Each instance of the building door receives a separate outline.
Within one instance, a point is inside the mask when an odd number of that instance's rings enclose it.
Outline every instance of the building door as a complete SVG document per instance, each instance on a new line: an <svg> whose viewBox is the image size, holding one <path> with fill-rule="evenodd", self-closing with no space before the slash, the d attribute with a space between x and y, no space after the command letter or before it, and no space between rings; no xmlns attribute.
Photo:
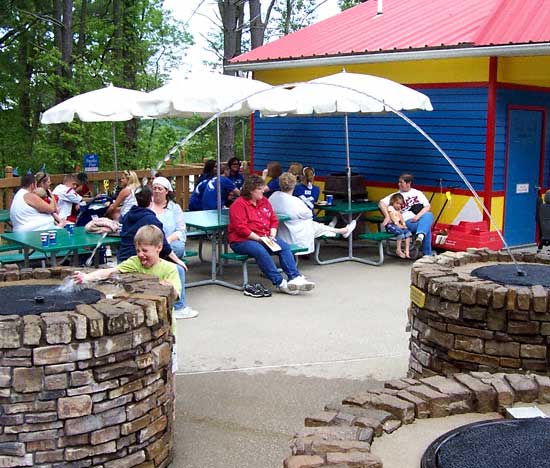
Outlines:
<svg viewBox="0 0 550 468"><path fill-rule="evenodd" d="M543 112L539 110L510 109L508 117L509 127L509 134L507 152L506 185L504 227L504 237L509 245L514 246L534 243L536 239L536 205L538 189L540 178L540 168L542 153Z"/></svg>

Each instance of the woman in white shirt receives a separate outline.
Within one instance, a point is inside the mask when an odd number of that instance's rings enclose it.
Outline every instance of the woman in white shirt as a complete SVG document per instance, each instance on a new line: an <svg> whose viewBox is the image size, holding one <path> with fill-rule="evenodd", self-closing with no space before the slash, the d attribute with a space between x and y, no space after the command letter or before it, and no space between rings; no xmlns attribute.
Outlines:
<svg viewBox="0 0 550 468"><path fill-rule="evenodd" d="M345 239L352 233L356 226L355 220L343 228L338 228L313 221L313 215L311 209L300 199L292 195L297 182L296 178L293 174L287 173L283 173L279 178L279 182L281 190L272 194L269 200L277 214L282 214L290 217L290 220L283 222L279 227L278 235L286 242L290 244L295 244L308 249L307 251L296 255L303 255L308 254L314 251L314 239L321 236L334 237L340 233Z"/></svg>
<svg viewBox="0 0 550 468"><path fill-rule="evenodd" d="M23 231L45 230L55 228L54 219L53 215L56 210L56 205L53 196L49 203L43 200L40 196L33 192L36 188L36 180L34 175L24 175L21 180L21 187L15 195L10 207L10 218L14 232Z"/></svg>

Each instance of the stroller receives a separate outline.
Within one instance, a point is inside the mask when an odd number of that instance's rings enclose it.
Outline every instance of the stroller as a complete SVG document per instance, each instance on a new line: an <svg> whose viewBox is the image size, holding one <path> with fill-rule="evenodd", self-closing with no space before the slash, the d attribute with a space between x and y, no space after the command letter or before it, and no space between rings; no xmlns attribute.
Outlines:
<svg viewBox="0 0 550 468"><path fill-rule="evenodd" d="M537 205L537 224L539 231L538 253L542 250L544 246L550 246L550 190L547 190L544 195L544 202L539 197Z"/></svg>
<svg viewBox="0 0 550 468"><path fill-rule="evenodd" d="M104 217L108 207L108 202L112 200L105 195L101 194L95 197L88 204L80 206L80 210L75 224L78 228L78 226L85 226L88 222L97 217Z"/></svg>

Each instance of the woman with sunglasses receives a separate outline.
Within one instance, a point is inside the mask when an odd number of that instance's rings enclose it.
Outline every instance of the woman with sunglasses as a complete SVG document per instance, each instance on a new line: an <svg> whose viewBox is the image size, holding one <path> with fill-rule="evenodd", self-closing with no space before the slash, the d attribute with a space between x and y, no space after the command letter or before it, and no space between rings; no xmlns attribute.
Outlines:
<svg viewBox="0 0 550 468"><path fill-rule="evenodd" d="M122 188L116 199L108 208L106 212L106 216L111 218L116 209L120 207L120 217L121 219L127 214L131 207L137 205L135 194L136 189L140 188L140 183L136 173L132 171L125 170L122 174L119 181L120 187Z"/></svg>

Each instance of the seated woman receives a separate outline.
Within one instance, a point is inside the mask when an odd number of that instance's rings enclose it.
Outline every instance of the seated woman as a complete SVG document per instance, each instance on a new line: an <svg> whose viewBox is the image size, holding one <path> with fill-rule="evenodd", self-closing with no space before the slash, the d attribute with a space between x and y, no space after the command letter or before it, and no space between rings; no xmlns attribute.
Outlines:
<svg viewBox="0 0 550 468"><path fill-rule="evenodd" d="M259 176L251 173L245 180L241 195L231 206L229 212L228 238L231 248L237 253L253 257L261 270L277 288L280 292L293 295L303 291L308 291L314 288L315 284L304 277L299 272L293 255L287 243L277 235L278 219L269 201L264 197L265 181ZM274 252L262 241L261 237L267 237L277 242L282 249ZM281 266L288 279L284 279L275 264L272 257L273 252L279 257Z"/></svg>
<svg viewBox="0 0 550 468"><path fill-rule="evenodd" d="M179 205L173 201L174 195L173 189L169 180L164 177L156 177L152 183L153 196L150 208L162 223L164 233L173 251L179 258L183 259L185 255L186 232L186 228L183 211Z"/></svg>
<svg viewBox="0 0 550 468"><path fill-rule="evenodd" d="M76 179L77 177L75 192L85 199L89 199L93 197L92 191L88 183L88 177L86 173L81 172L76 175Z"/></svg>
<svg viewBox="0 0 550 468"><path fill-rule="evenodd" d="M50 189L51 183L51 179L48 173L42 172L38 172L35 174L36 184L36 188L33 192L36 194L43 200L47 203L55 206L56 211L52 213L55 223L59 224L63 224L63 221L59 215L57 205L57 200Z"/></svg>
<svg viewBox="0 0 550 468"><path fill-rule="evenodd" d="M35 176L31 174L21 177L21 186L15 195L10 208L10 217L14 232L52 229L56 227L53 215L56 211L55 197L51 197L49 202L44 201L41 197L34 192L37 188Z"/></svg>
<svg viewBox="0 0 550 468"><path fill-rule="evenodd" d="M106 214L107 217L112 217L113 212L120 207L120 212L121 220L126 215L133 206L137 205L135 194L135 191L140 187L140 183L136 173L133 171L124 171L121 176L119 182L121 190L113 203L108 208Z"/></svg>
<svg viewBox="0 0 550 468"><path fill-rule="evenodd" d="M153 225L158 227L163 231L163 226L153 211L149 207L153 198L152 190L147 186L137 191L136 196L137 205L133 206L124 218L120 235L121 241L117 254L117 259L119 263L137 254L136 253L134 239L139 228L146 225ZM187 268L185 264L172 250L165 236L163 236L163 247L160 253L160 257L173 262L176 264L182 285L182 293L179 300L174 305L176 318L192 318L197 316L198 312L185 305L185 272Z"/></svg>
<svg viewBox="0 0 550 468"><path fill-rule="evenodd" d="M279 181L279 177L282 173L282 169L280 163L276 162L269 162L267 168L263 172L263 178L270 177L271 179L266 187L266 197L270 197L274 193L280 190Z"/></svg>
<svg viewBox="0 0 550 468"><path fill-rule="evenodd" d="M345 239L352 233L356 226L355 220L343 228L337 228L313 221L312 212L299 198L292 195L296 185L296 177L289 173L283 173L279 179L281 191L274 193L269 200L275 212L289 216L290 220L284 222L279 229L279 235L285 242L307 248L308 251L296 255L303 255L308 254L314 251L314 239L322 236L333 237L340 233Z"/></svg>
<svg viewBox="0 0 550 468"><path fill-rule="evenodd" d="M201 204L202 206L202 210L216 210L218 205L217 190L217 177L214 177L207 181L203 192ZM220 178L220 183L221 205L222 208L227 205L229 200L232 200L229 204L240 195L240 191L228 177L222 175Z"/></svg>
<svg viewBox="0 0 550 468"><path fill-rule="evenodd" d="M195 182L193 191L190 198L189 203L189 211L198 211L202 210L202 198L206 185L211 178L215 177L216 173L217 164L215 160L207 160L204 165L203 172Z"/></svg>
<svg viewBox="0 0 550 468"><path fill-rule="evenodd" d="M233 157L228 160L226 168L226 175L234 184L240 191L244 182L244 175L240 172L241 166L241 162L238 157Z"/></svg>
<svg viewBox="0 0 550 468"><path fill-rule="evenodd" d="M311 167L304 167L303 170L301 183L297 183L293 193L294 196L299 198L313 213L314 209L314 204L318 201L320 194L320 188L313 184L315 175L315 170Z"/></svg>

